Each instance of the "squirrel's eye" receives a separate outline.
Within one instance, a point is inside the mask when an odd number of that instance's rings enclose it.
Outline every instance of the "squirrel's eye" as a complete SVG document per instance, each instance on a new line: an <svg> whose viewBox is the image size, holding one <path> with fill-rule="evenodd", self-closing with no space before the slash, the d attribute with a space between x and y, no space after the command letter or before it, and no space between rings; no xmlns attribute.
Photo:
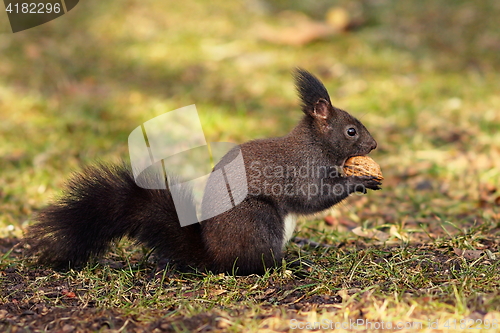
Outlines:
<svg viewBox="0 0 500 333"><path fill-rule="evenodd" d="M355 128L350 128L347 130L347 134L350 136L354 136L358 133L357 132Z"/></svg>

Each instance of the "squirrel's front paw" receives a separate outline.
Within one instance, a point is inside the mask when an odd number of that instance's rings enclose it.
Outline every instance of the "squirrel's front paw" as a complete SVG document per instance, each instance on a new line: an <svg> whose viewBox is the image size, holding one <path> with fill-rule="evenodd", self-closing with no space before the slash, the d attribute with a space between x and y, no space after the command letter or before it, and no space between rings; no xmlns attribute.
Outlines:
<svg viewBox="0 0 500 333"><path fill-rule="evenodd" d="M353 189L352 190L353 194L355 192L359 192L365 194L367 193L367 189L376 190L380 190L381 188L382 183L375 177L371 176L351 176Z"/></svg>

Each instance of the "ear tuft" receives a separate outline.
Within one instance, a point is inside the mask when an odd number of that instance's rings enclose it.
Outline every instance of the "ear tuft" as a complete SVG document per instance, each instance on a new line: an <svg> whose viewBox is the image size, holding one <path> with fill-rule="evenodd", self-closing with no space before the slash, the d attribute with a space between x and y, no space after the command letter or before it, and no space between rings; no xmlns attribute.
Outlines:
<svg viewBox="0 0 500 333"><path fill-rule="evenodd" d="M324 111L328 111L328 107L331 107L331 103L329 95L325 87L315 76L303 69L297 68L294 73L295 82L297 91L302 102L302 109L305 114L315 117L320 108L327 107ZM329 113L323 113L325 116Z"/></svg>

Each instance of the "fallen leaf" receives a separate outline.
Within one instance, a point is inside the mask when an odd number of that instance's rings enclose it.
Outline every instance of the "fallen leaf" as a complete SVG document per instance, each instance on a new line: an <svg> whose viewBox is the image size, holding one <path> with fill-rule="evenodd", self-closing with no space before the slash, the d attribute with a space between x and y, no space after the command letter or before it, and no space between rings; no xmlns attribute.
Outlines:
<svg viewBox="0 0 500 333"><path fill-rule="evenodd" d="M372 239L376 239L381 241L385 241L389 238L389 234L386 233L375 229L364 229L361 227L357 227L352 230L352 232L358 236Z"/></svg>
<svg viewBox="0 0 500 333"><path fill-rule="evenodd" d="M258 24L255 28L258 38L272 43L285 45L300 46L328 37L338 32L337 29L326 23L313 20L303 14L291 11L282 12L280 19L280 26L276 27L264 24Z"/></svg>
<svg viewBox="0 0 500 333"><path fill-rule="evenodd" d="M324 218L324 220L328 225L332 226L336 226L341 225L349 229L357 228L358 224L358 223L346 218L337 218L333 216L329 215Z"/></svg>
<svg viewBox="0 0 500 333"><path fill-rule="evenodd" d="M317 40L323 39L334 34L336 30L325 23L309 21L311 22L302 22L293 27L276 29L277 28L265 27L259 28L259 35L262 39L272 43L284 45L298 46L302 46Z"/></svg>
<svg viewBox="0 0 500 333"><path fill-rule="evenodd" d="M214 290L210 292L210 295L213 296L217 296L223 294L227 292L227 290L221 289L216 289L218 290Z"/></svg>
<svg viewBox="0 0 500 333"><path fill-rule="evenodd" d="M338 220L333 217L334 216L329 215L324 218L325 223L331 226L333 226L338 225Z"/></svg>
<svg viewBox="0 0 500 333"><path fill-rule="evenodd" d="M466 259L467 259L471 260L480 258L484 253L484 251L480 250L463 250L458 248L454 248L454 252L456 255L464 257Z"/></svg>

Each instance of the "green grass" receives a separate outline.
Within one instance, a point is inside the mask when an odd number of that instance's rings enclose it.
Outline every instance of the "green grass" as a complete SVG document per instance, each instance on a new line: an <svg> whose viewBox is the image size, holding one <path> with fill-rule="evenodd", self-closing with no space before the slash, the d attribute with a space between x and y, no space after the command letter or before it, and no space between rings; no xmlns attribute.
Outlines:
<svg viewBox="0 0 500 333"><path fill-rule="evenodd" d="M353 197L329 212L301 220L296 236L329 245L316 248L291 243L287 247L287 265L264 276L236 277L206 273L182 274L172 271L156 274L145 250L122 243L102 262L78 271L56 272L34 266L19 247L3 246L0 261L0 327L12 328L15 323L35 328L25 310L51 318L49 328L69 326L131 330L148 327L174 331L211 329L227 331L288 330L292 319L341 322L361 318L381 322L420 322L424 328L438 319L441 331L446 320L500 320L499 266L500 190L500 37L497 21L500 10L498 1L419 1L337 2L364 22L359 30L339 34L300 47L268 43L259 38L258 25L277 25L285 20L281 9L300 10L321 21L330 2L277 1L217 2L209 5L202 1L189 0L184 2L130 1L82 2L68 14L47 24L17 34L0 34L0 236L21 237L33 214L49 202L72 172L96 160L111 162L127 158L127 135L143 122L173 109L196 103L208 141L244 142L255 138L285 135L301 117L290 74L293 67L301 66L322 78L335 104L360 118L380 144L371 156L381 165L385 178L383 191ZM312 264L292 269L288 265L299 256ZM483 251L469 258L456 254L458 249ZM333 226L322 218L331 214ZM9 314L15 316L14 322L5 321Z"/></svg>

